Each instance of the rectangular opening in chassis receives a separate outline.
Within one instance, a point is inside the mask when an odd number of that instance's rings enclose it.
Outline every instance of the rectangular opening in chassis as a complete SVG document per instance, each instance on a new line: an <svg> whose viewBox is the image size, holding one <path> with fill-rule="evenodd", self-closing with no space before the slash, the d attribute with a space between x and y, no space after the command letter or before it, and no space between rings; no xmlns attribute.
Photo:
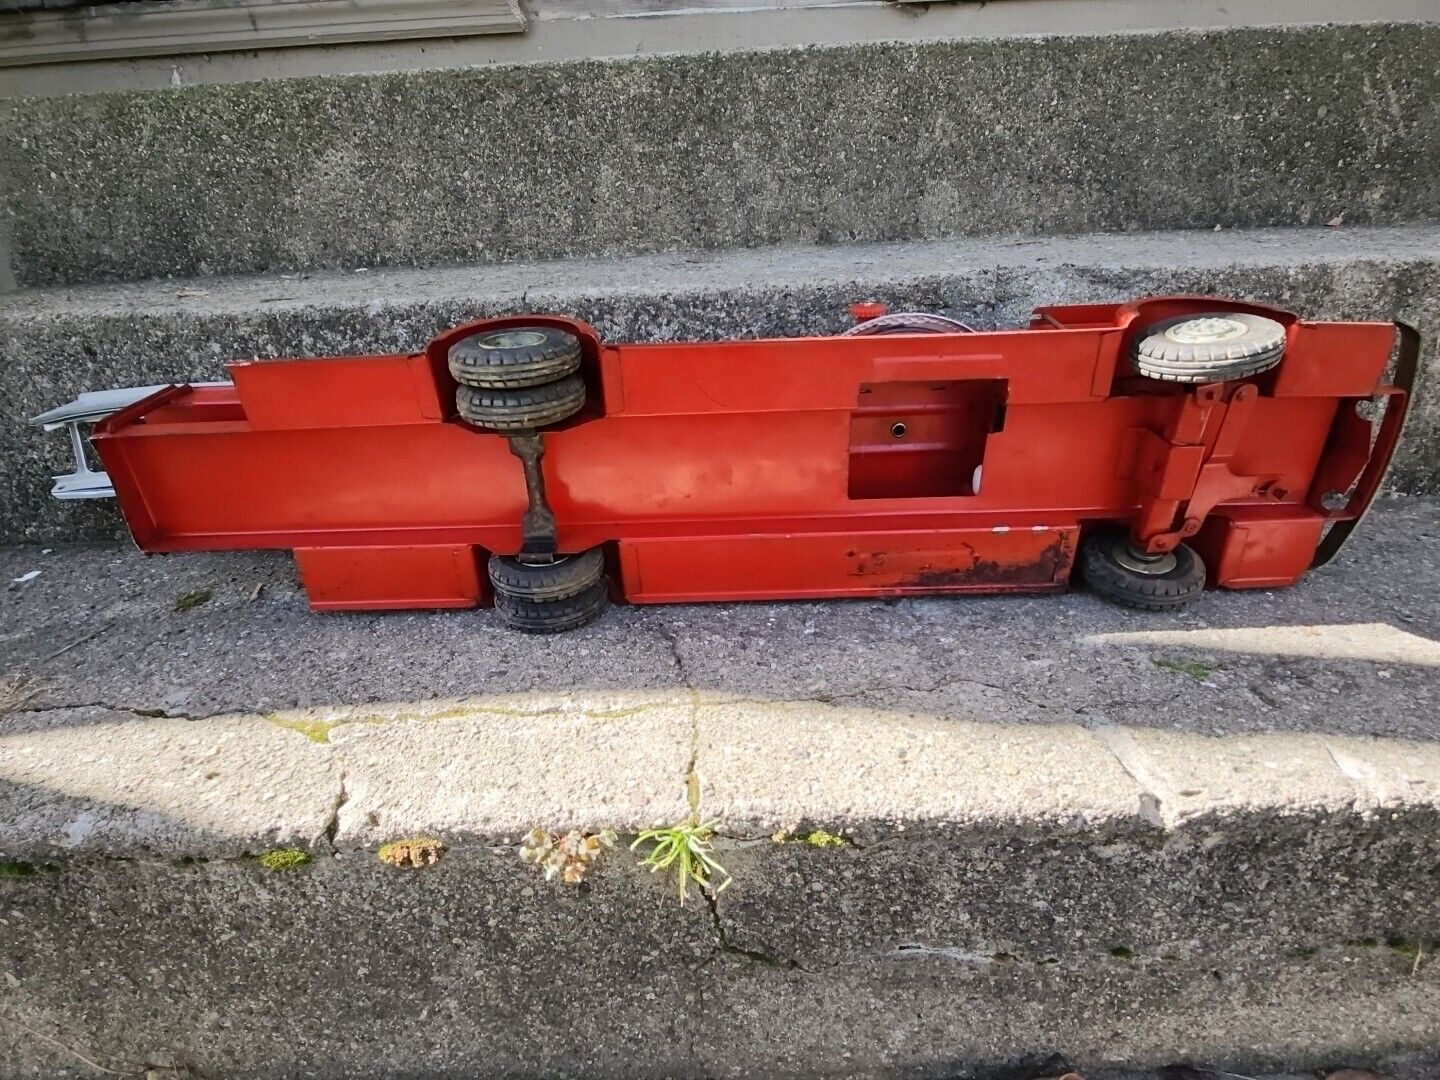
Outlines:
<svg viewBox="0 0 1440 1080"><path fill-rule="evenodd" d="M850 425L848 493L850 499L917 498L975 495L977 470L982 464L989 434L1003 430L1008 383L1003 378L862 384Z"/></svg>

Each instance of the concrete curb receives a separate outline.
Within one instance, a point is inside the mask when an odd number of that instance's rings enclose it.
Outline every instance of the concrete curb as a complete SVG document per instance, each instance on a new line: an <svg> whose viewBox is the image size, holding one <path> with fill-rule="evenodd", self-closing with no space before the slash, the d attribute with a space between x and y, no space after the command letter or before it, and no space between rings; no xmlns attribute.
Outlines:
<svg viewBox="0 0 1440 1080"><path fill-rule="evenodd" d="M0 806L5 942L0 1044L11 1043L5 1076L64 1076L65 1055L30 1033L60 1033L67 1046L103 1047L106 1061L183 1064L207 1076L391 1076L411 1070L635 1075L636 1046L664 1010L669 1037L647 1053L657 1076L928 1076L1058 1060L1081 1069L1198 1056L1248 1069L1364 1062L1427 1047L1440 1013L1435 971L1414 965L1440 925L1440 748L1392 740L1191 736L1172 733L933 722L824 705L645 695L636 701L578 696L520 709L490 701L188 721L59 711L0 719ZM717 849L735 884L715 901L684 908L624 850L603 855L579 890L544 881L517 857L516 840L530 826L633 829L685 817L687 777L695 777L726 834ZM436 866L406 872L376 860L378 841L419 835L444 844ZM147 753L173 744L176 727L213 746L201 769L183 753L157 771ZM305 846L310 865L269 869L265 849ZM443 1045L413 1025L418 1015L444 1028ZM78 948L60 948L70 925L85 928ZM256 814L284 792L285 817Z"/></svg>
<svg viewBox="0 0 1440 1080"><path fill-rule="evenodd" d="M22 285L334 267L504 261L794 243L874 242L965 235L1318 225L1342 215L1351 225L1401 224L1440 216L1430 105L1440 92L1433 61L1440 25L1404 23L900 43L492 67L24 99L0 106L4 190L12 194L14 278Z"/></svg>
<svg viewBox="0 0 1440 1080"><path fill-rule="evenodd" d="M120 527L110 506L58 505L47 497L49 474L69 468L64 440L26 428L22 421L86 389L222 376L224 361L242 356L313 355L413 350L443 327L487 314L547 310L587 318L612 340L677 340L832 333L847 325L846 306L857 298L878 298L896 306L942 311L981 327L1022 325L1036 304L1121 299L1150 293L1189 292L1243 296L1287 306L1315 318L1404 318L1425 334L1420 393L1391 483L1401 491L1440 491L1440 384L1431 376L1440 344L1440 304L1429 285L1440 269L1440 230L1419 227L1175 233L736 252L440 270L318 275L302 281L271 277L31 291L0 299L0 461L0 541L114 537Z"/></svg>
<svg viewBox="0 0 1440 1080"><path fill-rule="evenodd" d="M1285 593L1215 594L1178 618L1127 614L1087 596L618 609L560 641L503 633L484 612L321 617L308 612L285 557L275 553L148 558L116 548L0 549L0 581L42 571L0 595L0 680L15 707L0 724L0 1076L86 1076L75 1052L120 1072L183 1065L208 1078L450 1075L1000 1077L1201 1060L1241 1073L1367 1064L1435 1051L1440 903L1440 735L1436 707L1440 596L1415 584L1433 579L1440 504L1388 498L1337 563ZM635 830L678 822L694 811L720 819L717 854L735 883L711 902L677 903L674 882L641 869L623 845L603 853L576 888L545 881L516 848L530 827ZM379 857L386 843L410 839L422 865L407 870ZM180 612L175 597L198 590L212 599Z"/></svg>
<svg viewBox="0 0 1440 1080"><path fill-rule="evenodd" d="M1090 730L1067 724L1000 725L803 701L750 700L689 691L522 696L284 711L182 720L97 708L13 712L0 721L0 774L9 786L0 856L41 860L105 856L226 857L293 843L338 850L371 848L406 835L433 835L449 843L514 844L533 827L634 833L688 818L687 789L701 792L701 809L731 839L759 839L816 827L867 845L911 834L971 829L1171 831L1223 827L1232 818L1400 820L1440 812L1440 745L1410 740L1289 735L1213 736L1106 725Z"/></svg>

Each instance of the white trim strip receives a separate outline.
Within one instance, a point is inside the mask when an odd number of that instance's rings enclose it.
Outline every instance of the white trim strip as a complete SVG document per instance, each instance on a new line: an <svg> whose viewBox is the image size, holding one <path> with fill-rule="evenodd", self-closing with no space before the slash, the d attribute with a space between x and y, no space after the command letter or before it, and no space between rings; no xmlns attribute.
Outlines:
<svg viewBox="0 0 1440 1080"><path fill-rule="evenodd" d="M72 9L0 14L0 67L82 60L113 59L328 44L521 32L527 27L516 0L247 0L238 4L215 0L151 0L141 3Z"/></svg>

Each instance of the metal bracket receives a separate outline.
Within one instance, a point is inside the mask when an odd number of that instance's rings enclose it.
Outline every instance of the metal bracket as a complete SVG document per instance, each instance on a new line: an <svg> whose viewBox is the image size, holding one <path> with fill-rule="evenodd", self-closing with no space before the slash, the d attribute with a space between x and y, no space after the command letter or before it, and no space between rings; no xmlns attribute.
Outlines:
<svg viewBox="0 0 1440 1080"><path fill-rule="evenodd" d="M1170 551L1183 540L1195 535L1214 506L1227 500L1265 493L1280 499L1288 493L1277 489L1269 491L1267 478L1232 473L1229 462L1237 450L1260 393L1254 384L1246 383L1231 388L1215 383L1198 385L1187 398L1163 439L1154 440L1161 448L1158 464L1159 486L1144 502L1134 530L1137 549L1155 555ZM1223 409L1212 445L1205 447L1204 434L1216 409ZM1175 487L1189 488L1182 497Z"/></svg>
<svg viewBox="0 0 1440 1080"><path fill-rule="evenodd" d="M28 423L49 432L65 428L68 434L76 467L74 472L53 477L52 497L65 501L87 499L114 498L115 490L106 472L90 468L86 452L86 439L80 428L80 424L92 424L141 401L166 388L166 384L138 387L120 388L82 393L70 402L31 418ZM190 384L194 386L226 386L227 382Z"/></svg>
<svg viewBox="0 0 1440 1080"><path fill-rule="evenodd" d="M522 563L547 563L553 561L556 552L557 536L555 517L547 501L541 462L544 452L542 437L533 431L507 436L510 452L522 461L524 469L528 506L522 518L522 546L518 556Z"/></svg>

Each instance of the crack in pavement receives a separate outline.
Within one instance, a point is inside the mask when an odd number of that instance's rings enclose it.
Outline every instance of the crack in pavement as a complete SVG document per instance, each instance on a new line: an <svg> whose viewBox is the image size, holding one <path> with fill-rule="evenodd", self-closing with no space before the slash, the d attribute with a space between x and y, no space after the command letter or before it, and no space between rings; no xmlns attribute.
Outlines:
<svg viewBox="0 0 1440 1080"><path fill-rule="evenodd" d="M684 776L685 796L693 818L699 822L701 796L701 784L698 766L700 736L699 711L702 701L700 692L691 679L682 651L679 637L670 626L665 624L662 617L655 620L650 628L668 643L676 669L676 673L687 695L690 726L689 737L689 756Z"/></svg>
<svg viewBox="0 0 1440 1080"><path fill-rule="evenodd" d="M343 763L343 758L337 758L340 769L336 796L324 826L316 841L323 837L332 854L338 853L337 841L341 810L350 799L347 784L348 774Z"/></svg>
<svg viewBox="0 0 1440 1080"><path fill-rule="evenodd" d="M792 957L742 947L730 941L718 909L718 898L706 889L702 893L710 911L717 938L717 949L715 955L736 955L765 966L796 970L809 974L815 973L804 967Z"/></svg>
<svg viewBox="0 0 1440 1080"><path fill-rule="evenodd" d="M195 722L207 718L181 712L156 708L150 709L106 702L94 701L79 703L35 706L13 710L2 715L14 716L39 715L81 709L103 709L108 711L124 713L143 719L171 718Z"/></svg>

